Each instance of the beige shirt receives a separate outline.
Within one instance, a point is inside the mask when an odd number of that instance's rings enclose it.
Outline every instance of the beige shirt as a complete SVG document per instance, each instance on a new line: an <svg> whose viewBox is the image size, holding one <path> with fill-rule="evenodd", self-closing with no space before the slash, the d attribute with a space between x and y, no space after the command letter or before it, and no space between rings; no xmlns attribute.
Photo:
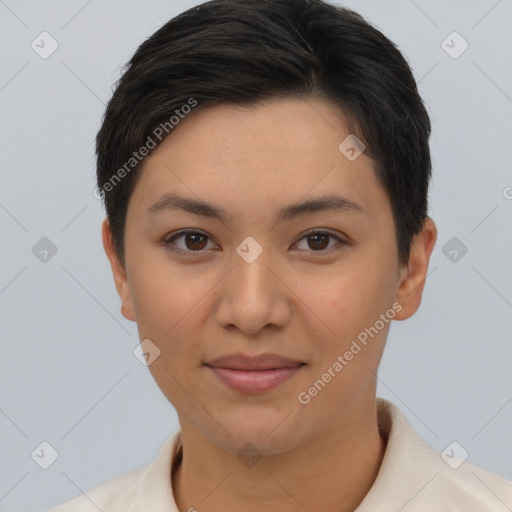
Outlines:
<svg viewBox="0 0 512 512"><path fill-rule="evenodd" d="M383 399L378 399L379 428L382 436L388 440L385 455L374 484L355 512L503 512L512 510L512 482L451 456L458 450L448 450L444 456L427 446L395 405ZM179 512L174 499L171 482L171 470L174 463L179 462L182 454L181 448L180 431L176 431L163 445L155 460L150 464L115 478L48 512L156 512Z"/></svg>

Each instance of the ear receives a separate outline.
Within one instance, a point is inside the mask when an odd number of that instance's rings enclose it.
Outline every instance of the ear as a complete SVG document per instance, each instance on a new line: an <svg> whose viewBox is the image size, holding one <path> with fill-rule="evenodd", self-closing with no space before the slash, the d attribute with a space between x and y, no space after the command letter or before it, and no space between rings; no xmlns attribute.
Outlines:
<svg viewBox="0 0 512 512"><path fill-rule="evenodd" d="M125 269L119 260L119 259L114 247L113 239L108 218L105 218L102 225L102 234L103 246L111 265L117 291L121 299L121 312L124 317L129 320L135 321L133 304L130 290Z"/></svg>
<svg viewBox="0 0 512 512"><path fill-rule="evenodd" d="M404 320L412 316L419 308L426 279L429 261L437 238L437 229L433 220L427 217L424 224L422 231L415 236L412 243L408 264L403 267L400 273L400 279L395 300L402 305L402 309L395 316L395 320Z"/></svg>

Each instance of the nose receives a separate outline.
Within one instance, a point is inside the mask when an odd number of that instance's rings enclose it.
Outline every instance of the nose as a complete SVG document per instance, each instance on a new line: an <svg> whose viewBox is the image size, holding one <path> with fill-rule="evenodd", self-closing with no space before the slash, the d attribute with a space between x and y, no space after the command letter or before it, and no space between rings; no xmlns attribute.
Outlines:
<svg viewBox="0 0 512 512"><path fill-rule="evenodd" d="M220 298L216 313L216 320L221 327L230 329L237 328L246 335L255 335L264 328L283 328L290 320L293 294L285 284L286 278L283 271L276 267L264 252L255 260L250 263L236 254L233 260L233 268L220 283Z"/></svg>

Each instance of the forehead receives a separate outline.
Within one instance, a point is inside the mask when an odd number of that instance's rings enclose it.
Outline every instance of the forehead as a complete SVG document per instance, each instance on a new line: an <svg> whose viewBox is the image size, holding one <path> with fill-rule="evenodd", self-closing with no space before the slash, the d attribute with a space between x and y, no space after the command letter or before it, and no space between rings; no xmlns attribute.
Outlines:
<svg viewBox="0 0 512 512"><path fill-rule="evenodd" d="M320 157L331 149L337 150L340 136L349 134L344 113L334 104L325 100L287 98L246 106L223 104L210 105L194 113L183 121L181 127L162 143L162 151L167 146L183 145L186 150L199 149L202 156L212 160L237 158L245 162L252 158L281 158L298 160L303 157ZM194 157L190 151L189 156Z"/></svg>
<svg viewBox="0 0 512 512"><path fill-rule="evenodd" d="M375 177L373 161L364 153L355 159L349 159L341 149L346 149L344 143L351 135L347 127L347 119L339 108L329 101L316 99L285 99L243 107L226 104L210 105L193 113L182 121L175 129L144 162L141 178L134 193L134 203L146 209L156 203L164 192L173 192L217 204L228 211L230 206L238 212L250 211L250 206L281 211L283 205L337 192L355 203L368 206L370 211L382 198L383 191Z"/></svg>

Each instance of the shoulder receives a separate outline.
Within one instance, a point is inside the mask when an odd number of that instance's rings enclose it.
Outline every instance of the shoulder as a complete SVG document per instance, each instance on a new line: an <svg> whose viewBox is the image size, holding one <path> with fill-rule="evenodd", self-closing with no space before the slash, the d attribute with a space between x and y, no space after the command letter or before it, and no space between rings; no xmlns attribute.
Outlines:
<svg viewBox="0 0 512 512"><path fill-rule="evenodd" d="M439 452L432 450L431 478L426 484L424 489L417 494L416 505L419 511L424 504L426 511L429 506L435 505L446 511L467 511L490 512L510 511L512 506L512 482L501 476L487 471L468 462L455 459L455 464L450 465L446 463L445 459Z"/></svg>
<svg viewBox="0 0 512 512"><path fill-rule="evenodd" d="M381 468L374 485L359 511L374 510L388 510L382 507L382 502L405 512L430 512L435 509L445 512L503 512L512 510L512 482L501 476L494 474L457 457L453 451L441 453L427 445L420 437L397 407L390 402L379 399L378 406L380 432L387 438L387 449Z"/></svg>
<svg viewBox="0 0 512 512"><path fill-rule="evenodd" d="M148 466L144 466L114 478L69 501L50 510L47 512L98 512L98 510L102 510L110 512L129 512L133 509L137 486L141 478Z"/></svg>
<svg viewBox="0 0 512 512"><path fill-rule="evenodd" d="M116 477L48 511L49 512L117 512L139 512L143 510L154 510L158 504L168 504L166 509L170 512L177 512L172 493L171 475L173 463L178 461L181 454L181 438L180 431L177 431L165 441L155 459L149 464Z"/></svg>
<svg viewBox="0 0 512 512"><path fill-rule="evenodd" d="M77 497L49 510L48 512L97 512L100 510L107 512L129 512L137 510L136 499L136 495L138 483L149 466L145 466L137 469L114 478L96 487Z"/></svg>

